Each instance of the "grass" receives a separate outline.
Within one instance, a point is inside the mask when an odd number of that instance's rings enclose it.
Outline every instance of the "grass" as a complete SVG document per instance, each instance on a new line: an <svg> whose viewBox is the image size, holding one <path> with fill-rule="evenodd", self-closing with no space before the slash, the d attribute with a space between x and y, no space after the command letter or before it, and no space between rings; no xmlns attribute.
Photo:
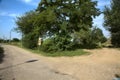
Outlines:
<svg viewBox="0 0 120 80"><path fill-rule="evenodd" d="M21 42L11 42L10 44L15 46L22 47Z"/></svg>
<svg viewBox="0 0 120 80"><path fill-rule="evenodd" d="M85 51L82 49L78 49L74 51L67 51L53 52L48 53L46 52L40 51L36 49L35 50L31 49L28 49L24 48L24 49L28 50L33 53L38 54L49 57L63 57L61 56L71 57L76 56L87 55L91 53Z"/></svg>
<svg viewBox="0 0 120 80"><path fill-rule="evenodd" d="M22 47L21 47L20 43L12 43L12 45L14 45L29 51L33 53L39 54L44 56L51 57L58 57L65 56L70 57L75 56L86 55L90 54L90 53L83 50L84 49L79 49L72 51L67 51L53 52L47 53L37 49L29 49Z"/></svg>
<svg viewBox="0 0 120 80"><path fill-rule="evenodd" d="M85 50L80 49L73 51L64 51L51 53L45 53L41 55L54 57L67 56L71 57L74 56L78 56L88 54L88 52L83 51Z"/></svg>
<svg viewBox="0 0 120 80"><path fill-rule="evenodd" d="M75 56L86 55L90 54L82 49L80 49L73 51L68 51L54 52L47 53L45 52L36 50L26 49L34 53L40 54L44 56L53 57L57 57L66 56L70 57Z"/></svg>

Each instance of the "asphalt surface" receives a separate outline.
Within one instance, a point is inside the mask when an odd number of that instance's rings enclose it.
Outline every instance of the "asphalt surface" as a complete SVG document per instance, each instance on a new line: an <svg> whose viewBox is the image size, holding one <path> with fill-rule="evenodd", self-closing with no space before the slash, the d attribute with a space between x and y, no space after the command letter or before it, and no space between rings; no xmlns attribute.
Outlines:
<svg viewBox="0 0 120 80"><path fill-rule="evenodd" d="M27 51L17 47L8 45L2 45L3 48L4 46L4 54L5 56L3 61L0 65L0 80L77 80L75 79L71 76L63 73L61 73L51 68L37 55L31 53Z"/></svg>

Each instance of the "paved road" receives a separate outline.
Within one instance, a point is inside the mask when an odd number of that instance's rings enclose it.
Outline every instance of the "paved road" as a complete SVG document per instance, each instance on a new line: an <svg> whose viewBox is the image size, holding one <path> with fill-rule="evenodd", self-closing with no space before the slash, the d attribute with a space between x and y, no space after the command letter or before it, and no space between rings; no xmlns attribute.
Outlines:
<svg viewBox="0 0 120 80"><path fill-rule="evenodd" d="M4 52L5 56L4 60L2 64L0 64L0 80L75 80L72 76L62 73L60 73L56 71L55 70L50 68L38 55L32 54L29 52L20 48L14 46L6 45L1 45L4 47L5 53ZM38 61L27 63L25 62L30 60L38 60Z"/></svg>

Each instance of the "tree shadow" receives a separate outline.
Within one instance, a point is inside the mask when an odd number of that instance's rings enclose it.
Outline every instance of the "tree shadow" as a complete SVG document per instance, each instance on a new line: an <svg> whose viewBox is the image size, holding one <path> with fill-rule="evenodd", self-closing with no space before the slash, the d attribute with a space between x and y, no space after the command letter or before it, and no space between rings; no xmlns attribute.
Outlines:
<svg viewBox="0 0 120 80"><path fill-rule="evenodd" d="M4 54L4 50L1 46L0 48L0 65L3 61L3 59L5 55Z"/></svg>

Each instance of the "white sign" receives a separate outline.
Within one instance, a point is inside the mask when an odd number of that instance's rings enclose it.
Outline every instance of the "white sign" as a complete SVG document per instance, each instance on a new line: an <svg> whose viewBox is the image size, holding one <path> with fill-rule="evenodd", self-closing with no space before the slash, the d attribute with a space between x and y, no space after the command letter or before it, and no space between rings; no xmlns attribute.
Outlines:
<svg viewBox="0 0 120 80"><path fill-rule="evenodd" d="M39 37L38 42L39 47L40 46L42 42L42 38Z"/></svg>

